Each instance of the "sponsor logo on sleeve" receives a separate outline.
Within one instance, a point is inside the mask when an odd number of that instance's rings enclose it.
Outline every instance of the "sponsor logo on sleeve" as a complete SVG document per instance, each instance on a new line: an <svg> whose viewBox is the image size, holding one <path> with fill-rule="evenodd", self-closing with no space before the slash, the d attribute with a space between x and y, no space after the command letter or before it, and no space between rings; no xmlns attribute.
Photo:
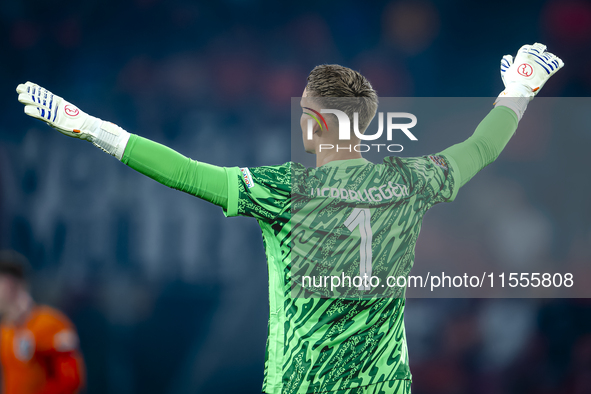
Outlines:
<svg viewBox="0 0 591 394"><path fill-rule="evenodd" d="M448 166L444 158L440 156L429 156L430 160L438 166L445 170L449 169L448 168Z"/></svg>
<svg viewBox="0 0 591 394"><path fill-rule="evenodd" d="M244 181L248 188L252 188L255 185L253 181L252 176L248 168L244 167L246 168L240 168L242 175L242 177Z"/></svg>

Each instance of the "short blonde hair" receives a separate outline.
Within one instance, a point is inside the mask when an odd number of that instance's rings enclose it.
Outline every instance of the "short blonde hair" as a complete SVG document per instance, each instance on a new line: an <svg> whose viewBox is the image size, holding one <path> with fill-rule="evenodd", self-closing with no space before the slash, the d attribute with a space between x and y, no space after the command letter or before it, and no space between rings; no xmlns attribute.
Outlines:
<svg viewBox="0 0 591 394"><path fill-rule="evenodd" d="M358 123L360 132L364 132L375 115L378 107L378 97L376 92L366 78L358 72L346 67L334 64L326 64L317 66L311 71L307 79L307 84L306 89L309 97L318 98L321 105L327 108L340 109L348 115L349 119L353 120L353 113L356 112L360 115ZM330 100L330 98L351 98L351 100Z"/></svg>

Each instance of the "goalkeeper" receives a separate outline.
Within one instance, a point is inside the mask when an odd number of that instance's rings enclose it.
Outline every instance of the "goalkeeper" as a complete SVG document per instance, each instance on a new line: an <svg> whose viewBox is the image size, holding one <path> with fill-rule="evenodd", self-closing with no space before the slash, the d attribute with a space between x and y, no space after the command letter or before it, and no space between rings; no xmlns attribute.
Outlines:
<svg viewBox="0 0 591 394"><path fill-rule="evenodd" d="M262 230L269 271L269 294L270 312L263 392L270 394L281 393L410 393L411 378L403 319L405 298L300 298L291 294L293 262L299 259L315 259L319 256L339 256L358 265L358 273L384 272L408 274L414 260L414 250L424 213L436 203L453 201L460 188L482 169L496 159L513 134L528 104L563 63L541 43L522 46L515 59L506 55L501 62L501 73L505 88L494 103L494 107L467 140L434 155L411 158L387 157L382 164L369 163L359 152L319 150L320 144L338 145L338 125L332 118L323 128L320 122L314 125L312 139L304 138L304 148L317 157L317 168L305 168L297 163L251 168L225 168L194 161L164 146L128 132L113 124L87 114L65 100L30 82L17 86L18 100L24 104L26 114L44 121L66 135L88 141L127 165L165 185L197 196L221 207L226 216L246 215L256 218ZM302 98L302 132L305 136L310 111L320 111L322 99L337 97L360 97L359 130L363 132L377 111L377 95L367 80L357 72L338 65L321 65L311 71ZM305 196L307 205L327 208L321 212L311 208L303 220L291 223L292 206L301 206ZM363 208L342 205L343 199L323 194L328 187L347 191L347 200L364 201ZM292 234L305 234L314 246L304 252L290 248ZM364 284L359 291L371 289ZM341 209L327 209L340 204Z"/></svg>

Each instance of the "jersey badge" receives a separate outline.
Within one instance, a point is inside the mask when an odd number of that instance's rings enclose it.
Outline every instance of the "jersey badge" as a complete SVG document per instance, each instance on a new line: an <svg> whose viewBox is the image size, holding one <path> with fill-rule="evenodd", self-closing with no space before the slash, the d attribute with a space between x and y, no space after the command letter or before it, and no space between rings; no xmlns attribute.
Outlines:
<svg viewBox="0 0 591 394"><path fill-rule="evenodd" d="M448 166L445 160L442 156L435 156L431 155L433 156L429 156L430 160L434 163L441 168L445 170L448 170Z"/></svg>

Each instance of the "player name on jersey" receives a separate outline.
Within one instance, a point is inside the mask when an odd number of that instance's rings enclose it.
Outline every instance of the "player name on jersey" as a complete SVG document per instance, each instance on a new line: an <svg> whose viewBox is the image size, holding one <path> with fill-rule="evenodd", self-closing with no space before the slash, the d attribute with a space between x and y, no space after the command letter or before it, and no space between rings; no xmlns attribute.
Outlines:
<svg viewBox="0 0 591 394"><path fill-rule="evenodd" d="M390 181L388 184L384 184L378 187L373 187L368 189L354 190L343 188L326 187L324 188L315 188L311 189L311 197L332 198L339 198L345 200L365 202L379 202L385 200L407 196L409 195L408 188L406 185L394 183Z"/></svg>

